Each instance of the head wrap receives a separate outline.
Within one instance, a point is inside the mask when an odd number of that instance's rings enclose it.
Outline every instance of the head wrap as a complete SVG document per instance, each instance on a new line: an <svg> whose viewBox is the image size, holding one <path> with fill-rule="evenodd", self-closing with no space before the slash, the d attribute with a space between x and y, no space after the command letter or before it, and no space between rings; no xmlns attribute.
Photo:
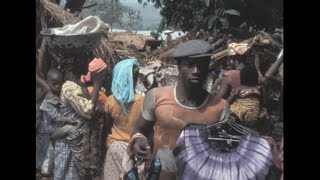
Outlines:
<svg viewBox="0 0 320 180"><path fill-rule="evenodd" d="M100 72L105 69L107 68L107 64L101 59L100 58L96 58L90 62L88 67L88 71L87 75L82 75L80 78L80 80L84 83L90 81L91 81L91 73L94 72Z"/></svg>
<svg viewBox="0 0 320 180"><path fill-rule="evenodd" d="M125 113L128 113L127 106L129 103L134 102L134 97L133 76L133 72L132 74L133 65L139 66L140 65L138 61L134 59L128 59L120 61L116 64L113 70L113 74L111 90L115 98L121 105L121 106Z"/></svg>

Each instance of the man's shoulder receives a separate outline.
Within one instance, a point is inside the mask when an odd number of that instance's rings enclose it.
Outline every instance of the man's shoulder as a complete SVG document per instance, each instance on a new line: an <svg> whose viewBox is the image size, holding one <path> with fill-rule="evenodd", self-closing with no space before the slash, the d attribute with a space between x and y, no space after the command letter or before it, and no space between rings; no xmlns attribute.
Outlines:
<svg viewBox="0 0 320 180"><path fill-rule="evenodd" d="M115 101L115 96L113 95L109 95L107 98L106 102L104 103L109 103L113 101Z"/></svg>
<svg viewBox="0 0 320 180"><path fill-rule="evenodd" d="M165 91L173 91L174 87L172 86L163 86L165 87L160 87L154 88L154 91L160 91L158 92Z"/></svg>
<svg viewBox="0 0 320 180"><path fill-rule="evenodd" d="M140 95L142 94L137 93L136 92L134 96L136 102L137 101L143 101L144 97L145 96Z"/></svg>
<svg viewBox="0 0 320 180"><path fill-rule="evenodd" d="M157 97L168 96L173 95L173 91L174 87L172 86L164 86L166 87L161 87L155 88L154 87L153 92L156 98Z"/></svg>
<svg viewBox="0 0 320 180"><path fill-rule="evenodd" d="M224 108L225 105L227 105L227 101L224 99L220 97L213 95L209 94L210 98L209 96L209 104L211 105L215 105Z"/></svg>

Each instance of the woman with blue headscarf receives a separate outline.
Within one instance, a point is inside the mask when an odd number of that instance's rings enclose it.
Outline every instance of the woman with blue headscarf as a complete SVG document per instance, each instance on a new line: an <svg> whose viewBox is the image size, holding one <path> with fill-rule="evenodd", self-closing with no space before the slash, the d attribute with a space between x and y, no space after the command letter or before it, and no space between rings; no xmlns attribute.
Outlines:
<svg viewBox="0 0 320 180"><path fill-rule="evenodd" d="M144 97L134 91L138 79L139 71L139 61L132 59L127 59L121 61L116 64L113 70L112 81L112 88L111 86L112 95L110 95L105 103L105 108L106 116L110 123L107 127L111 127L111 131L107 134L107 150L104 167L104 180L120 180L121 166L122 160L132 133L140 115L142 108L143 98Z"/></svg>

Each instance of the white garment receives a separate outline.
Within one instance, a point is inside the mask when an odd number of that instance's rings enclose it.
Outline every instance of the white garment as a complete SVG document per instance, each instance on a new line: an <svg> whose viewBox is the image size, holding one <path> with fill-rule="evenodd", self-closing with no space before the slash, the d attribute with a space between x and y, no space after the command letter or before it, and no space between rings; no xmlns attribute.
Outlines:
<svg viewBox="0 0 320 180"><path fill-rule="evenodd" d="M161 164L161 168L166 171L171 172L177 172L177 168L174 155L173 156L172 150L170 150L168 145L164 145L163 147L159 149L156 155L157 158L160 158Z"/></svg>
<svg viewBox="0 0 320 180"><path fill-rule="evenodd" d="M88 16L88 17L77 23L72 25L65 25L64 27L60 28L52 28L50 33L52 34L59 35L74 35L87 33L91 33L101 31L106 31L106 33L109 29L109 25L106 23L105 23L96 16Z"/></svg>
<svg viewBox="0 0 320 180"><path fill-rule="evenodd" d="M243 54L250 48L248 44L249 43L230 43L228 46L228 54L230 55L234 55L238 54L242 55Z"/></svg>

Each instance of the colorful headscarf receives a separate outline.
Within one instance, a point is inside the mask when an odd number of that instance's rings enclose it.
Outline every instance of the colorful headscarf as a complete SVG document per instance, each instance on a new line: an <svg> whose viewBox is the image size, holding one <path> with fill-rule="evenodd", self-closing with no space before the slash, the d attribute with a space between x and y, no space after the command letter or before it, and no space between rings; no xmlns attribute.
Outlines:
<svg viewBox="0 0 320 180"><path fill-rule="evenodd" d="M107 64L101 59L100 58L96 58L90 62L88 67L88 71L87 75L82 75L80 78L80 80L84 83L90 81L91 81L91 73L94 72L100 72L105 69L107 68Z"/></svg>
<svg viewBox="0 0 320 180"><path fill-rule="evenodd" d="M121 106L125 113L128 113L127 106L129 103L134 102L134 97L133 76L133 72L132 74L133 65L139 66L140 64L137 60L133 59L128 59L120 61L116 64L113 70L113 75L111 91L115 98L121 105Z"/></svg>

